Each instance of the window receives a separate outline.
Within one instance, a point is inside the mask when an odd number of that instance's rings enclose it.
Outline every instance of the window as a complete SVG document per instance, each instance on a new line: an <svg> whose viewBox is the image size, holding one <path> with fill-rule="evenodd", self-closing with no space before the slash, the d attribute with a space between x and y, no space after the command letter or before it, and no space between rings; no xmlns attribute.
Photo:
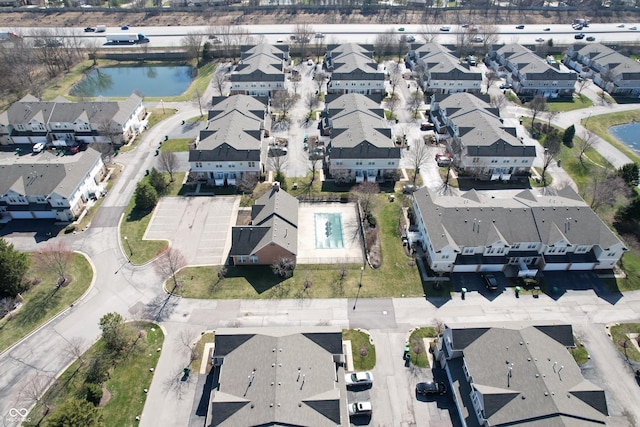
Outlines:
<svg viewBox="0 0 640 427"><path fill-rule="evenodd" d="M248 167L251 168L255 168L256 166L256 162L254 161L249 161L248 163Z"/></svg>
<svg viewBox="0 0 640 427"><path fill-rule="evenodd" d="M258 261L258 256L255 255L251 255L249 259L250 262L253 263L257 263Z"/></svg>
<svg viewBox="0 0 640 427"><path fill-rule="evenodd" d="M202 162L196 162L195 164L196 168L202 168Z"/></svg>
<svg viewBox="0 0 640 427"><path fill-rule="evenodd" d="M534 243L529 243L527 247L529 249L534 249L536 246L536 244Z"/></svg>
<svg viewBox="0 0 640 427"><path fill-rule="evenodd" d="M238 256L237 258L237 262L240 263L246 263L246 256Z"/></svg>

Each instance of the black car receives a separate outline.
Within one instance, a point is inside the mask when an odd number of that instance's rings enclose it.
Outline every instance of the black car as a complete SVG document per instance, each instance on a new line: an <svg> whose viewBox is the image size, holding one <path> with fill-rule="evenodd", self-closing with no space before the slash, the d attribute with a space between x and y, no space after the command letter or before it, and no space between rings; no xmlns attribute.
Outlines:
<svg viewBox="0 0 640 427"><path fill-rule="evenodd" d="M410 184L403 185L402 192L406 194L410 194L418 190L419 187L416 185Z"/></svg>
<svg viewBox="0 0 640 427"><path fill-rule="evenodd" d="M577 33L579 34L575 34L574 38L577 39L582 39L586 36L582 33Z"/></svg>
<svg viewBox="0 0 640 427"><path fill-rule="evenodd" d="M595 41L595 37L593 36L589 36L585 39L588 41Z"/></svg>
<svg viewBox="0 0 640 427"><path fill-rule="evenodd" d="M498 286L497 281L494 275L492 274L484 274L483 277L487 290L488 290L492 291L497 290Z"/></svg>
<svg viewBox="0 0 640 427"><path fill-rule="evenodd" d="M433 394L442 395L446 394L447 390L445 383L443 382L428 381L426 382L421 382L416 385L416 393L419 395L428 395Z"/></svg>
<svg viewBox="0 0 640 427"><path fill-rule="evenodd" d="M86 27L85 29L84 27L84 32L95 32L95 28L91 27Z"/></svg>
<svg viewBox="0 0 640 427"><path fill-rule="evenodd" d="M519 29L524 29L525 27L525 25L521 24L519 25L518 25L514 28Z"/></svg>

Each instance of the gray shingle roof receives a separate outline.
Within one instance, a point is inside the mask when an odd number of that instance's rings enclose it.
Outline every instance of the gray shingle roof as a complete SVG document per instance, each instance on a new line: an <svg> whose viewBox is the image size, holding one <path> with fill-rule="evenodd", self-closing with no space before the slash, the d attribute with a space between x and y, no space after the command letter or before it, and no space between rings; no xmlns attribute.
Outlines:
<svg viewBox="0 0 640 427"><path fill-rule="evenodd" d="M341 421L341 383L333 356L342 353L342 338L340 329L332 327L317 327L300 329L284 328L232 329L217 329L214 356L225 356L220 369L219 390L212 393L211 426L234 426L281 425L321 427L343 425ZM242 334L239 340L235 334Z"/></svg>
<svg viewBox="0 0 640 427"><path fill-rule="evenodd" d="M610 70L619 75L624 79L636 80L640 79L640 63L610 48L598 43L579 46L574 46L573 50L583 56L586 56L594 62L608 67Z"/></svg>
<svg viewBox="0 0 640 427"><path fill-rule="evenodd" d="M261 139L266 111L266 98L254 97L243 95L235 95L228 97L213 97L213 105L209 113L209 122L206 128L200 132L200 139L197 149L189 151L189 161L256 161L260 160Z"/></svg>
<svg viewBox="0 0 640 427"><path fill-rule="evenodd" d="M478 70L471 70L467 63L461 63L460 59L451 53L449 49L437 43L427 43L418 47L412 52L416 59L421 59L426 66L426 70L430 73L430 78L436 80L475 80L482 81L482 73Z"/></svg>
<svg viewBox="0 0 640 427"><path fill-rule="evenodd" d="M82 180L90 171L101 154L95 150L90 148L85 151L79 152L71 156L58 157L47 151L41 153L30 163L21 162L11 163L4 162L0 163L0 194L6 194L10 189L19 194L35 196L41 195L46 196L55 193L66 198L70 197Z"/></svg>
<svg viewBox="0 0 640 427"><path fill-rule="evenodd" d="M577 80L577 74L572 72L560 70L550 65L543 59L530 50L516 43L512 43L503 46L494 51L501 55L508 61L517 65L519 71L525 74L528 80L535 80L539 79L546 80Z"/></svg>
<svg viewBox="0 0 640 427"><path fill-rule="evenodd" d="M573 345L571 325L554 325L541 327L531 326L520 329L514 329L507 326L474 329L465 334L456 329L452 335L453 347L463 350L465 365L473 381L473 387L482 393L486 417L491 425L527 424L534 420L545 420L544 425L578 426L605 423L608 413L604 390L584 379L579 368L566 348L567 340ZM467 337L463 342L457 343L459 337Z"/></svg>
<svg viewBox="0 0 640 427"><path fill-rule="evenodd" d="M274 188L258 199L252 209L252 226L232 227L232 246L230 252L231 256L242 255L248 256L273 243L285 249L293 254L297 254L298 220L298 200L283 190L278 190Z"/></svg>
<svg viewBox="0 0 640 427"><path fill-rule="evenodd" d="M384 80L384 73L378 71L378 65L373 59L373 51L367 46L354 43L348 43L336 46L328 46L327 61L332 73L331 80Z"/></svg>
<svg viewBox="0 0 640 427"><path fill-rule="evenodd" d="M605 249L622 243L617 237L573 190L567 187L556 195L545 195L536 190L527 190L517 193L510 191L489 192L481 194L477 192L464 193L460 196L447 196L435 194L424 187L413 193L419 214L423 219L433 248L437 252L449 245L460 247L479 247L487 245L487 237L489 233L499 232L506 240L506 244L526 242L540 242L550 245L556 243L559 236L563 236L571 245L598 245Z"/></svg>
<svg viewBox="0 0 640 427"><path fill-rule="evenodd" d="M231 74L231 81L279 81L284 82L285 78L283 71L283 60L285 53L277 46L266 44L260 44L252 46L242 46L241 62L236 68L233 74Z"/></svg>
<svg viewBox="0 0 640 427"><path fill-rule="evenodd" d="M358 94L346 94L335 97L328 97L326 106L328 118L327 122L332 126L330 158L334 159L341 158L355 158L359 159L376 158L383 158L396 159L400 158L400 149L394 146L391 137L391 129L384 122L384 112L377 102L364 95Z"/></svg>

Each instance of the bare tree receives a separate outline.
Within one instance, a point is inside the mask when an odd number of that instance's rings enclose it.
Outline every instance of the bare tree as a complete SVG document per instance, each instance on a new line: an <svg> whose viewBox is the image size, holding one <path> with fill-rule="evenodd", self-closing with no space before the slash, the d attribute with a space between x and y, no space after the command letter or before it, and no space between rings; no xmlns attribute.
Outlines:
<svg viewBox="0 0 640 427"><path fill-rule="evenodd" d="M170 277L173 282L173 288L171 294L178 286L178 282L176 276L177 272L182 268L187 265L187 260L179 249L170 247L160 255L155 263L155 267L158 273L166 277Z"/></svg>
<svg viewBox="0 0 640 427"><path fill-rule="evenodd" d="M586 151L592 147L596 141L596 135L594 132L585 129L582 133L577 143L578 153L578 159L581 165L584 167L584 158Z"/></svg>
<svg viewBox="0 0 640 427"><path fill-rule="evenodd" d="M200 32L190 32L182 38L181 42L182 46L185 50L189 59L192 60L196 60L198 65L200 64L201 56L201 51L204 39L204 34Z"/></svg>
<svg viewBox="0 0 640 427"><path fill-rule="evenodd" d="M545 112L548 108L546 100L543 95L540 94L535 96L532 100L527 103L527 107L529 108L532 113L532 129L534 126L535 120L538 114Z"/></svg>
<svg viewBox="0 0 640 427"><path fill-rule="evenodd" d="M500 110L508 103L508 99L507 98L504 94L500 93L495 96L491 96L491 105L499 110Z"/></svg>
<svg viewBox="0 0 640 427"><path fill-rule="evenodd" d="M94 67L98 65L98 53L100 49L100 45L99 44L96 40L92 39L89 40L84 42L86 51L88 57L93 60L93 65Z"/></svg>
<svg viewBox="0 0 640 427"><path fill-rule="evenodd" d="M300 50L301 58L306 58L306 53L307 47L311 40L312 35L314 34L314 30L312 26L308 24L296 24L293 29L293 34L296 38L295 40Z"/></svg>
<svg viewBox="0 0 640 427"><path fill-rule="evenodd" d="M552 130L551 123L560 113L560 111L554 110L549 110L546 112L547 120L547 128L548 128L547 132L551 132Z"/></svg>
<svg viewBox="0 0 640 427"><path fill-rule="evenodd" d="M193 99L194 104L198 105L200 113L200 117L204 117L202 102L202 95L199 89L196 88L194 92Z"/></svg>
<svg viewBox="0 0 640 427"><path fill-rule="evenodd" d="M317 178L316 175L322 164L320 160L321 159L314 158L310 160L310 170L311 174L310 189L311 191L311 187Z"/></svg>
<svg viewBox="0 0 640 427"><path fill-rule="evenodd" d="M49 386L55 379L53 376L44 374L40 372L37 372L29 378L24 384L24 386L19 393L20 397L31 402L39 402Z"/></svg>
<svg viewBox="0 0 640 427"><path fill-rule="evenodd" d="M226 83L226 76L224 72L218 67L218 68L214 74L212 79L212 83L215 89L217 89L218 93L222 96L224 95L223 91L224 91Z"/></svg>
<svg viewBox="0 0 640 427"><path fill-rule="evenodd" d="M424 100L424 96L423 96L419 89L411 93L410 97L406 100L407 108L411 110L414 117L418 115L417 114L419 108L422 104Z"/></svg>
<svg viewBox="0 0 640 427"><path fill-rule="evenodd" d="M104 118L97 123L98 128L97 132L102 138L105 141L93 144L92 147L98 149L105 161L109 161L111 154L115 151L118 146L122 145L124 141L122 127L109 118Z"/></svg>
<svg viewBox="0 0 640 427"><path fill-rule="evenodd" d="M168 172L170 176L170 182L174 182L174 177L173 175L177 168L179 164L178 158L174 152L170 151L162 151L159 156L158 160L159 164L160 171Z"/></svg>
<svg viewBox="0 0 640 427"><path fill-rule="evenodd" d="M439 34L437 26L431 25L426 24L421 26L418 32L422 37L424 39L425 43L429 43L436 42Z"/></svg>
<svg viewBox="0 0 640 427"><path fill-rule="evenodd" d="M390 29L382 33L377 35L374 42L374 46L375 54L380 57L390 54L392 50L392 48L396 42L396 35L394 29Z"/></svg>
<svg viewBox="0 0 640 427"><path fill-rule="evenodd" d="M407 160L413 171L414 175L412 180L412 184L416 185L416 179L420 172L420 168L424 166L428 159L430 153L428 148L425 143L417 139L412 141L411 147L408 153Z"/></svg>
<svg viewBox="0 0 640 427"><path fill-rule="evenodd" d="M377 201L377 195L380 191L378 184L374 182L366 181L362 183L355 186L351 189L351 193L357 198L363 211L365 216L372 213Z"/></svg>
<svg viewBox="0 0 640 427"><path fill-rule="evenodd" d="M320 102L317 96L313 93L309 92L305 97L305 105L309 110L309 116L310 116L314 109L318 106ZM312 119L311 116L310 119Z"/></svg>
<svg viewBox="0 0 640 427"><path fill-rule="evenodd" d="M588 80L585 78L579 78L577 82L576 83L576 91L578 95L581 95L582 92L588 83Z"/></svg>
<svg viewBox="0 0 640 427"><path fill-rule="evenodd" d="M184 347L185 353L187 353L189 357L189 363L199 358L199 355L196 349L197 339L199 335L196 331L187 329L182 329L179 334L177 338L182 346Z"/></svg>
<svg viewBox="0 0 640 427"><path fill-rule="evenodd" d="M391 96L393 97L395 94L396 86L402 83L403 79L402 70L399 64L395 62L391 62L387 68L389 75L389 82L391 86L392 90Z"/></svg>
<svg viewBox="0 0 640 427"><path fill-rule="evenodd" d="M64 284L67 280L66 274L73 257L73 253L68 247L64 240L52 240L44 245L42 248L37 251L37 261L35 265L44 272L53 272L58 275L58 280L56 286L59 287Z"/></svg>
<svg viewBox="0 0 640 427"><path fill-rule="evenodd" d="M269 155L268 160L268 168L273 171L277 174L281 173L285 169L287 162L288 164L287 157L288 156L282 155L267 154Z"/></svg>
<svg viewBox="0 0 640 427"><path fill-rule="evenodd" d="M543 184L546 186L546 172L554 158L560 151L561 146L561 142L559 137L557 137L556 133L550 133L547 137L545 141L544 147L543 162L542 172L541 176Z"/></svg>
<svg viewBox="0 0 640 427"><path fill-rule="evenodd" d="M388 110L395 116L395 112L401 101L398 95L396 94L392 96L386 99L385 98L385 103Z"/></svg>
<svg viewBox="0 0 640 427"><path fill-rule="evenodd" d="M585 193L585 199L591 199L590 207L597 212L603 206L615 206L627 199L631 193L631 189L617 173L602 169L590 174Z"/></svg>
<svg viewBox="0 0 640 427"><path fill-rule="evenodd" d="M281 116L280 121L288 121L288 112L293 106L296 102L298 98L295 94L291 94L284 90L275 91L271 101L272 108L282 113L282 118Z"/></svg>
<svg viewBox="0 0 640 427"><path fill-rule="evenodd" d="M274 262L271 266L271 268L274 274L275 275L281 278L288 278L293 276L293 272L296 266L296 262L292 258L282 257Z"/></svg>
<svg viewBox="0 0 640 427"><path fill-rule="evenodd" d="M84 366L86 362L83 357L84 353L87 348L87 343L85 339L81 337L77 336L67 340L67 346L65 349L65 351L69 357L79 361L79 366Z"/></svg>
<svg viewBox="0 0 640 427"><path fill-rule="evenodd" d="M487 93L489 93L489 90L493 83L498 80L498 77L495 71L490 69L490 70L485 73L485 75L487 86Z"/></svg>
<svg viewBox="0 0 640 427"><path fill-rule="evenodd" d="M318 89L317 90L319 95L322 91L322 88L324 84L324 82L326 78L326 74L323 72L317 72L314 77L314 80L316 84Z"/></svg>

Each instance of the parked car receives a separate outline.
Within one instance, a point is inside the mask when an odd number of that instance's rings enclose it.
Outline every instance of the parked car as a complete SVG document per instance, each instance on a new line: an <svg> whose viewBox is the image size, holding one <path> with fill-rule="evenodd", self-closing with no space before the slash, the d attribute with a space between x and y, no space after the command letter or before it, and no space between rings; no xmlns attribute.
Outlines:
<svg viewBox="0 0 640 427"><path fill-rule="evenodd" d="M416 385L416 393L419 395L426 395L433 394L442 395L446 394L447 390L445 383L443 382L428 381L426 382L421 382Z"/></svg>
<svg viewBox="0 0 640 427"><path fill-rule="evenodd" d="M521 24L519 25L518 25L514 28L519 29L524 29L525 27L525 25Z"/></svg>
<svg viewBox="0 0 640 427"><path fill-rule="evenodd" d="M95 32L95 28L91 27L86 27L85 29L84 27L84 32Z"/></svg>
<svg viewBox="0 0 640 427"><path fill-rule="evenodd" d="M274 157L282 156L287 154L289 150L285 147L275 146L269 146L268 153L269 156Z"/></svg>
<svg viewBox="0 0 640 427"><path fill-rule="evenodd" d="M498 284L496 279L494 275L492 274L483 274L483 279L484 279L487 290L493 291L498 289Z"/></svg>
<svg viewBox="0 0 640 427"><path fill-rule="evenodd" d="M581 39L585 38L585 35L582 33L577 33L579 34L575 34L574 38L577 39Z"/></svg>
<svg viewBox="0 0 640 427"><path fill-rule="evenodd" d="M312 59L308 59L307 61L307 65L309 66L313 66L314 64L313 60Z"/></svg>
<svg viewBox="0 0 640 427"><path fill-rule="evenodd" d="M356 402L349 404L348 410L349 416L370 415L372 414L372 407L371 402L367 401L365 402Z"/></svg>
<svg viewBox="0 0 640 427"><path fill-rule="evenodd" d="M415 40L416 40L414 36L411 35L406 37L406 42L411 43L415 42Z"/></svg>
<svg viewBox="0 0 640 427"><path fill-rule="evenodd" d="M588 41L592 41L591 42L596 40L597 39L593 36L589 36L585 39Z"/></svg>
<svg viewBox="0 0 640 427"><path fill-rule="evenodd" d="M441 31L447 32L451 30L450 26L441 26L440 28L440 32Z"/></svg>
<svg viewBox="0 0 640 427"><path fill-rule="evenodd" d="M472 66L476 66L477 64L477 60L475 56L473 55L468 55L466 59L468 64Z"/></svg>
<svg viewBox="0 0 640 427"><path fill-rule="evenodd" d="M32 148L33 153L38 153L42 152L45 148L45 143L40 142L35 144L34 144Z"/></svg>
<svg viewBox="0 0 640 427"><path fill-rule="evenodd" d="M349 372L345 373L345 383L347 387L355 386L359 386L372 385L373 381L373 377L371 372L366 371L364 372Z"/></svg>
<svg viewBox="0 0 640 427"><path fill-rule="evenodd" d="M499 86L500 89L512 89L512 85L510 84L504 83Z"/></svg>
<svg viewBox="0 0 640 427"><path fill-rule="evenodd" d="M323 38L326 36L322 33L316 33L315 36L315 38Z"/></svg>
<svg viewBox="0 0 640 427"><path fill-rule="evenodd" d="M435 127L436 126L432 123L428 122L422 122L420 126L420 130L423 131L433 130Z"/></svg>
<svg viewBox="0 0 640 427"><path fill-rule="evenodd" d="M409 184L405 184L402 188L402 192L406 194L410 194L418 190L418 186L417 185Z"/></svg>
<svg viewBox="0 0 640 427"><path fill-rule="evenodd" d="M477 43L481 43L484 42L484 37L482 36L476 36L473 38L473 42Z"/></svg>

